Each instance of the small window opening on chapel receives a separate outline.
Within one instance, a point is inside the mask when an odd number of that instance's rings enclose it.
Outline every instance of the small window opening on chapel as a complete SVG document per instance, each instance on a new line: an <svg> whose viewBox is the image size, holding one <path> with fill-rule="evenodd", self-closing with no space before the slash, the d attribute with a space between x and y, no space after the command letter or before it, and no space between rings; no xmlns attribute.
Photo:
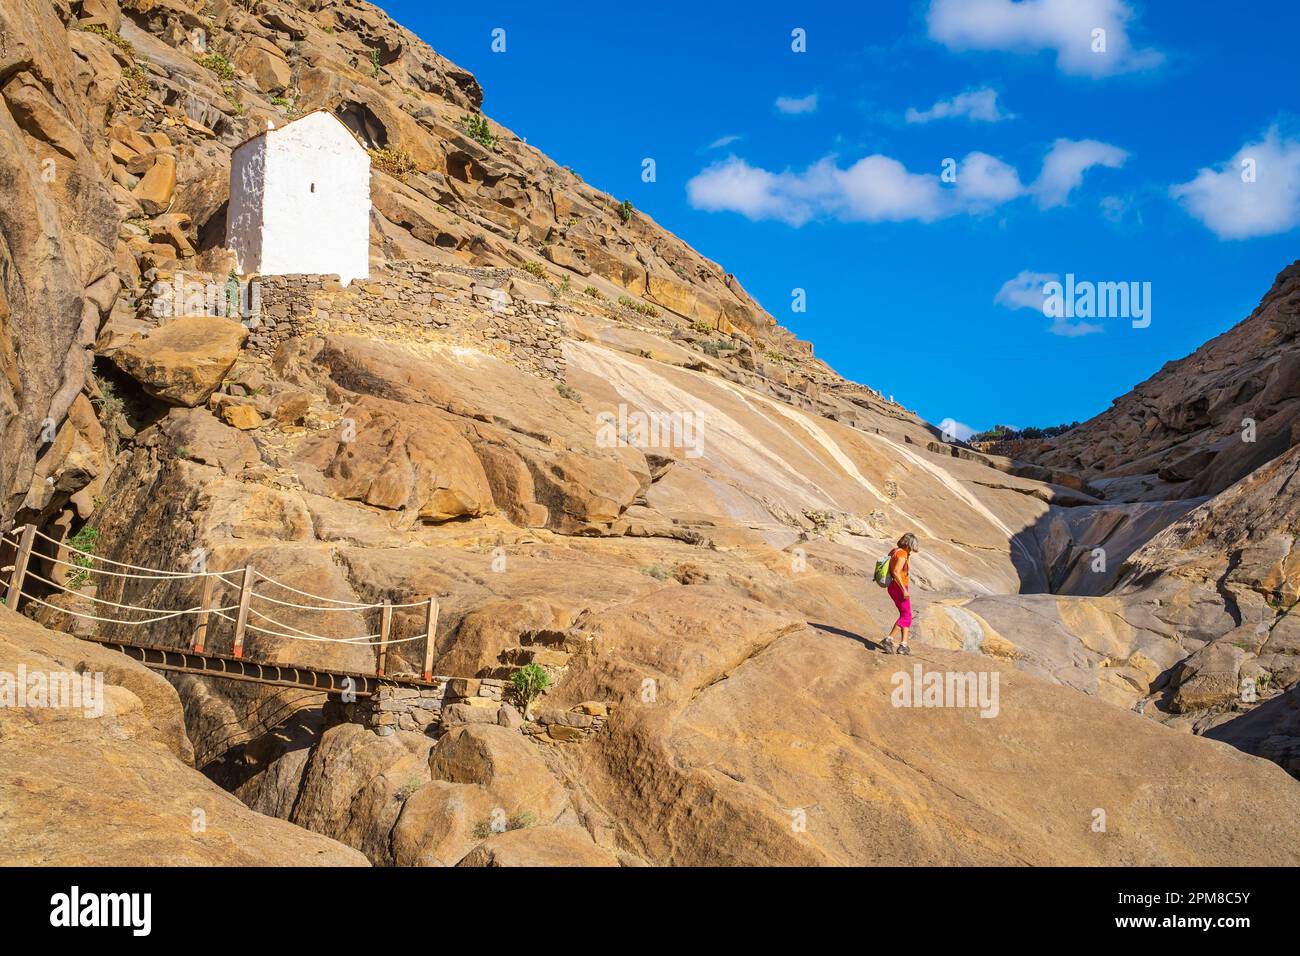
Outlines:
<svg viewBox="0 0 1300 956"><path fill-rule="evenodd" d="M313 182L310 187L310 191L313 193L317 192L316 191L316 184Z"/></svg>

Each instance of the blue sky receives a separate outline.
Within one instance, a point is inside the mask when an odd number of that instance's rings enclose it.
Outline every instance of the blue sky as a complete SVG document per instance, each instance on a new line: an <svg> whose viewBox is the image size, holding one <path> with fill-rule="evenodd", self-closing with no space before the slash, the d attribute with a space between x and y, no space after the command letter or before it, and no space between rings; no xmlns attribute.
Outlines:
<svg viewBox="0 0 1300 956"><path fill-rule="evenodd" d="M949 417L979 429L999 422L1022 426L1088 419L1145 377L1247 316L1282 268L1300 256L1300 115L1295 46L1300 14L1292 2L1069 0L926 0L870 3L853 12L838 4L567 3L562 14L544 4L429 4L388 0L388 13L481 80L485 112L600 188L627 200L729 270L778 319L845 376L881 389L934 423ZM1054 320L1040 308L1042 282L1071 273L1080 281L1150 283L1150 325L1135 329L1129 318ZM807 312L791 312L793 289L806 289ZM492 30L505 29L505 53L492 52ZM642 160L655 159L656 182L642 181ZM794 29L805 30L806 52L792 51ZM944 160L954 160L955 182L943 180Z"/></svg>

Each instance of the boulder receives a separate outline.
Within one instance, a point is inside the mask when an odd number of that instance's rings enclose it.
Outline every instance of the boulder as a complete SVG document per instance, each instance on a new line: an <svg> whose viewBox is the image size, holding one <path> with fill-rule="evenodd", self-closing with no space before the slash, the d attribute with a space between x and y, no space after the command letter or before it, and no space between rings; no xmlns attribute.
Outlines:
<svg viewBox="0 0 1300 956"><path fill-rule="evenodd" d="M490 513L494 506L491 491L483 468L468 442L435 410L417 406L406 406L367 396L346 409L352 440L340 442L336 434L311 442L300 457L301 473L313 466L319 470L319 477L310 479L326 493L385 509L408 511L424 520L438 522Z"/></svg>
<svg viewBox="0 0 1300 956"><path fill-rule="evenodd" d="M112 32L116 33L120 30L122 18L121 10L116 0L82 0L79 22L84 26L100 25Z"/></svg>
<svg viewBox="0 0 1300 956"><path fill-rule="evenodd" d="M287 88L292 83L292 71L284 57L274 45L257 37L252 37L239 49L234 58L235 66L250 78L258 90L264 93L277 93Z"/></svg>
<svg viewBox="0 0 1300 956"><path fill-rule="evenodd" d="M549 826L516 829L493 836L466 855L457 865L467 867L613 867L621 864L612 853L596 844L586 830L573 826Z"/></svg>
<svg viewBox="0 0 1300 956"><path fill-rule="evenodd" d="M168 210L177 185L177 168L175 158L167 153L156 153L154 162L132 190L132 195L148 215L158 215Z"/></svg>
<svg viewBox="0 0 1300 956"><path fill-rule="evenodd" d="M192 407L203 404L219 386L234 363L248 332L241 324L219 316L184 316L176 318L120 347L113 355L113 362L126 373L136 379L149 394L171 404Z"/></svg>
<svg viewBox="0 0 1300 956"><path fill-rule="evenodd" d="M240 430L251 430L260 427L263 421L260 414L252 405L236 403L227 403L222 406L221 411L222 418L228 424Z"/></svg>
<svg viewBox="0 0 1300 956"><path fill-rule="evenodd" d="M253 440L237 429L224 424L203 408L180 407L171 409L161 425L173 448L183 448L190 460L217 467L229 473L238 473L246 465L260 460Z"/></svg>

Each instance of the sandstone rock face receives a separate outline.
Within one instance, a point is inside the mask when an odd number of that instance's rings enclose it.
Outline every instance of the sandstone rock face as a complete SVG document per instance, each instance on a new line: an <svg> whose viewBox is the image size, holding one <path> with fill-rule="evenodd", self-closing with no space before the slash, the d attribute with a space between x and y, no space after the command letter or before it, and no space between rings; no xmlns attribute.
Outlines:
<svg viewBox="0 0 1300 956"><path fill-rule="evenodd" d="M221 382L234 363L247 332L240 324L218 316L193 316L177 318L115 351L114 363L134 378L152 395L172 404L192 407L204 403Z"/></svg>
<svg viewBox="0 0 1300 956"><path fill-rule="evenodd" d="M55 675L103 677L102 714L95 716L83 709L46 706L29 698L26 705L0 707L0 770L5 776L5 812L0 823L4 862L9 865L105 866L210 865L366 865L362 855L333 841L253 812L189 766L193 757L175 690L162 678L117 653L35 625L5 609L0 609L0 670L11 679L20 673L45 676L52 684Z"/></svg>
<svg viewBox="0 0 1300 956"><path fill-rule="evenodd" d="M320 470L331 493L343 499L360 501L379 508L412 511L424 520L442 521L469 516L480 516L493 510L493 500L487 478L469 443L436 413L368 397L345 410L345 417L356 431L357 439L341 443L331 437L307 451L308 459L324 460Z"/></svg>
<svg viewBox="0 0 1300 956"><path fill-rule="evenodd" d="M4 173L0 177L0 408L0 514L9 519L23 507L48 514L66 502L75 488L54 499L26 506L24 501L39 457L45 474L57 476L62 467L44 432L66 428L66 415L78 393L88 384L95 333L121 286L113 272L113 250L117 221L111 194L92 152L102 132L119 67L103 51L109 45L88 34L74 49L53 5L37 0L16 0L0 9L0 32L6 39L0 58L0 146ZM104 86L92 81L97 66L102 66ZM91 287L103 292L89 301L84 296Z"/></svg>

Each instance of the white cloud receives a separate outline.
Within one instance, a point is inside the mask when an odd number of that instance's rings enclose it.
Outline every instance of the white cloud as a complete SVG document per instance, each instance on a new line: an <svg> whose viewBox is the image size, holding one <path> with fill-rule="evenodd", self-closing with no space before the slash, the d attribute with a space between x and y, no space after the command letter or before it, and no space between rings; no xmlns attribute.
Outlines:
<svg viewBox="0 0 1300 956"><path fill-rule="evenodd" d="M1232 158L1215 169L1204 168L1189 182L1172 186L1169 194L1221 239L1242 239L1283 233L1300 226L1300 139L1284 139L1274 127L1268 130L1261 141L1242 146Z"/></svg>
<svg viewBox="0 0 1300 956"><path fill-rule="evenodd" d="M1033 187L1033 192L1037 196L1040 207L1049 208L1065 204L1070 193L1081 185L1084 173L1094 166L1118 168L1124 164L1128 154L1117 147L1094 140L1073 141L1065 139L1058 139L1045 159L1040 175Z"/></svg>
<svg viewBox="0 0 1300 956"><path fill-rule="evenodd" d="M1045 315L1044 303L1046 298L1043 287L1047 282L1061 282L1060 274L1053 273L1038 273L1023 269L1018 275L1003 284L994 298L994 303L1011 310L1029 309ZM1101 332L1102 326L1081 321L1072 321L1064 317L1054 317L1049 332L1061 336L1072 337Z"/></svg>
<svg viewBox="0 0 1300 956"><path fill-rule="evenodd" d="M1152 68L1163 61L1163 55L1153 49L1134 49L1127 30L1135 15L1126 0L932 0L927 14L928 36L955 51L1055 52L1058 69L1067 74L1097 76ZM1104 50L1097 50L1095 30L1104 30Z"/></svg>
<svg viewBox="0 0 1300 956"><path fill-rule="evenodd" d="M871 222L934 221L956 215L985 213L1022 196L1035 196L1043 207L1061 204L1080 183L1089 165L1114 165L1123 161L1124 151L1091 141L1058 140L1044 160L1042 173L1033 184L1026 186L1015 168L984 152L970 152L957 164L955 184L946 185L937 174L912 172L896 159L876 153L842 169L830 156L799 172L787 171L775 173L753 166L734 155L701 171L686 184L692 207L708 211L735 211L753 220L778 219L796 227L816 218Z"/></svg>
<svg viewBox="0 0 1300 956"><path fill-rule="evenodd" d="M972 211L986 210L1021 196L1025 189L1015 168L992 156L982 152L971 152L958 165L955 191Z"/></svg>
<svg viewBox="0 0 1300 956"><path fill-rule="evenodd" d="M997 122L1014 118L1013 114L1002 112L997 101L997 92L989 87L964 92L946 100L940 100L927 110L922 111L909 107L905 115L906 122L910 124L926 123L935 120L965 117L970 121Z"/></svg>
<svg viewBox="0 0 1300 956"><path fill-rule="evenodd" d="M1024 269L1015 277L1005 282L995 296L994 303L1013 310L1026 308L1042 310L1044 300L1043 287L1046 282L1061 280L1058 273L1035 273Z"/></svg>
<svg viewBox="0 0 1300 956"><path fill-rule="evenodd" d="M775 106L782 114L799 114L812 112L816 110L818 103L818 94L814 92L803 97L793 97L781 96L776 99Z"/></svg>
<svg viewBox="0 0 1300 956"><path fill-rule="evenodd" d="M711 150L722 148L738 141L742 138L738 135L732 134L720 137L708 145L707 149Z"/></svg>
<svg viewBox="0 0 1300 956"><path fill-rule="evenodd" d="M753 220L780 219L797 226L812 216L811 210L801 214L788 194L790 190L783 185L783 177L749 165L733 155L726 160L713 164L687 182L688 197L692 207L707 211L735 211Z"/></svg>

